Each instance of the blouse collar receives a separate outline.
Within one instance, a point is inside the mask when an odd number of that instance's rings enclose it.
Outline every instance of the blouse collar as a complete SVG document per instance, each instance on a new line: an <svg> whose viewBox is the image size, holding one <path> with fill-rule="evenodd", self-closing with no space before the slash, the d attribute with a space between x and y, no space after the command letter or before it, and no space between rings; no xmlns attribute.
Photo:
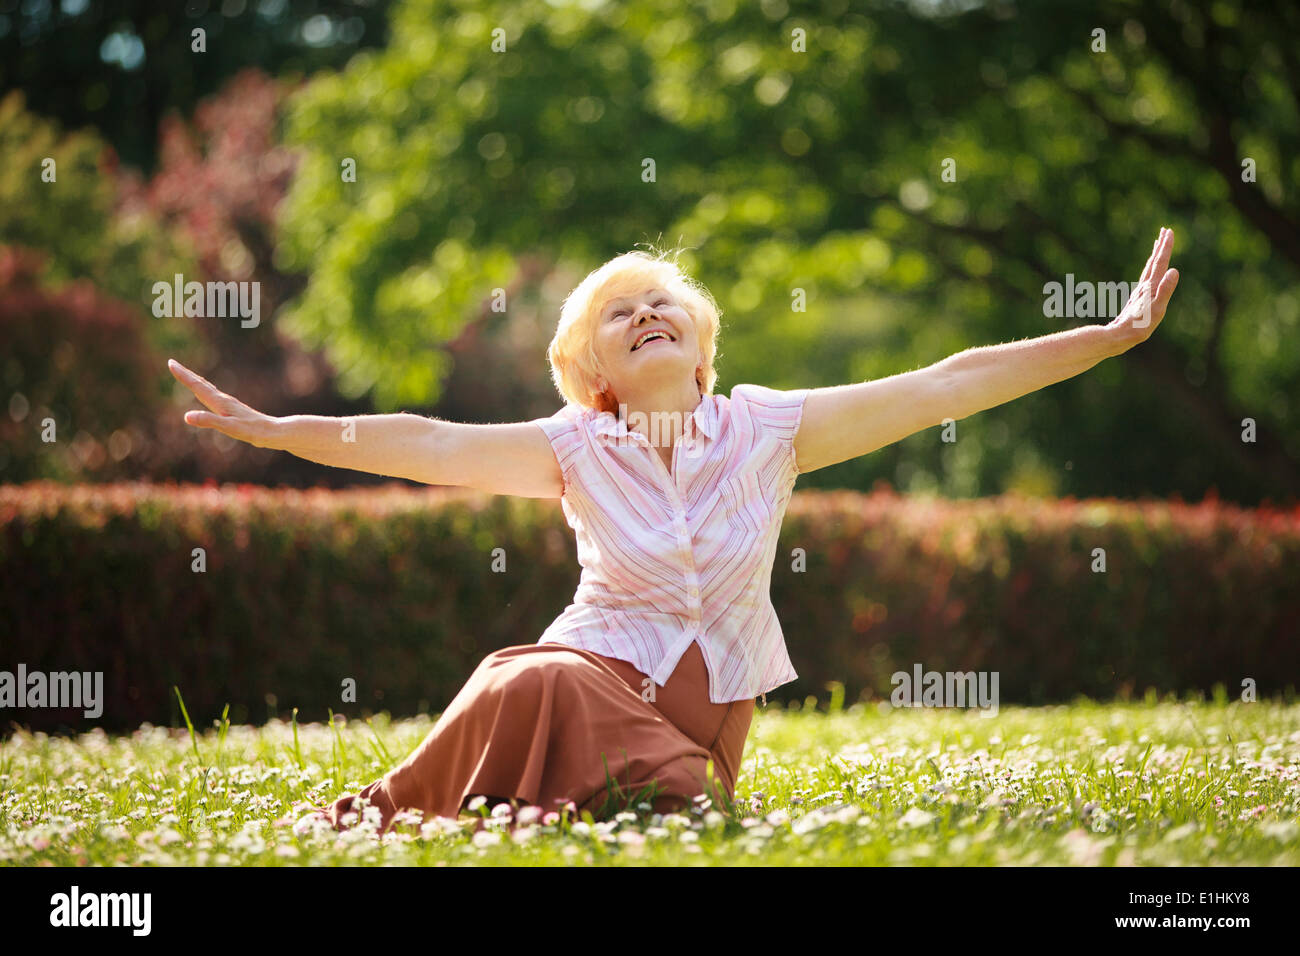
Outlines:
<svg viewBox="0 0 1300 956"><path fill-rule="evenodd" d="M710 439L716 439L718 414L715 394L704 395L687 423L694 423L694 427L701 431ZM625 439L629 433L625 422L613 413L608 411L599 411L594 413L592 429L595 434L618 441Z"/></svg>

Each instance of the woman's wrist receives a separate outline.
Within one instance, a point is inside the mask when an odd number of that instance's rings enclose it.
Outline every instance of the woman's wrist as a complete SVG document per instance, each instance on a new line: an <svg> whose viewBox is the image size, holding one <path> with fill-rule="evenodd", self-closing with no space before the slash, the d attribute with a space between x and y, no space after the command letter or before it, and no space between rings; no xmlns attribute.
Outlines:
<svg viewBox="0 0 1300 956"><path fill-rule="evenodd" d="M294 428L291 421L297 416L263 416L256 427L256 434L255 439L252 443L259 447L292 452Z"/></svg>

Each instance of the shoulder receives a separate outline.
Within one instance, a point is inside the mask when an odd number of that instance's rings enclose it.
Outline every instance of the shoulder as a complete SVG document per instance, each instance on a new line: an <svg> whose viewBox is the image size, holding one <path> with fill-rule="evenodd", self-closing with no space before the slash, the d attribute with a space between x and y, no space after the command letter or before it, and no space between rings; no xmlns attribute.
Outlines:
<svg viewBox="0 0 1300 956"><path fill-rule="evenodd" d="M786 440L792 440L798 429L805 400L810 389L781 390L754 384L738 384L732 388L730 399L722 399L728 403L731 418L752 423L755 428L775 435Z"/></svg>
<svg viewBox="0 0 1300 956"><path fill-rule="evenodd" d="M568 464L588 442L597 413L596 410L573 404L566 404L549 417L535 419L531 422L538 426L545 434L566 472Z"/></svg>
<svg viewBox="0 0 1300 956"><path fill-rule="evenodd" d="M566 404L549 417L534 419L533 422L539 426L547 433L548 437L555 438L567 433L585 430L594 414L595 410L572 404Z"/></svg>
<svg viewBox="0 0 1300 956"><path fill-rule="evenodd" d="M564 484L564 497L567 498L576 475L582 473L580 464L590 447L593 425L599 413L593 409L573 404L566 404L549 417L534 419L530 423L537 425L545 435L559 465Z"/></svg>

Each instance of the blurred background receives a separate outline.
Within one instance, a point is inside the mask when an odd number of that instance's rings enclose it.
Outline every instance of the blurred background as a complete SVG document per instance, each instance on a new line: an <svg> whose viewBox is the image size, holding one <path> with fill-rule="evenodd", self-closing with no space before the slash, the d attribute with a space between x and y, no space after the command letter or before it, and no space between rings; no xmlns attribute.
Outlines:
<svg viewBox="0 0 1300 956"><path fill-rule="evenodd" d="M955 444L923 432L883 451L802 477L799 488L894 489L964 498L1014 491L1033 496L1214 497L1246 504L1293 501L1300 484L1300 120L1300 6L1274 3L1173 2L560 2L416 0L192 0L186 3L0 0L0 482L137 479L335 486L381 482L185 427L180 416L196 402L165 370L170 355L267 414L416 411L462 421L518 421L551 414L560 404L544 356L564 296L592 267L641 243L688 247L683 260L723 307L719 391L747 381L787 389L873 379L929 364L964 348L1050 333L1090 320L1044 316L1045 283L1135 281L1161 224L1175 227L1181 283L1170 314L1150 342L1077 378L963 421ZM155 317L153 285L179 273L188 280L260 282L261 323L249 329L234 318ZM55 419L59 441L42 442L40 421ZM1245 418L1256 422L1255 442L1241 440Z"/></svg>

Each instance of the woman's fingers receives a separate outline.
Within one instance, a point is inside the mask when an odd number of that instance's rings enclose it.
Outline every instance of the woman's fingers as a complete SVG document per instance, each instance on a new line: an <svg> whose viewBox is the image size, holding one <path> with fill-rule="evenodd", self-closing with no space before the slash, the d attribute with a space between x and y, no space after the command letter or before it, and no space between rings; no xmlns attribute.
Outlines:
<svg viewBox="0 0 1300 956"><path fill-rule="evenodd" d="M169 359L168 364L169 369L177 380L193 390L197 386L204 386L215 391L215 387L205 379L174 359Z"/></svg>
<svg viewBox="0 0 1300 956"><path fill-rule="evenodd" d="M1160 301L1160 292L1166 288L1163 284L1166 278L1173 245L1173 230L1162 228L1153 248L1152 254L1131 294L1131 305L1135 312L1141 313L1143 317L1137 324L1138 328L1150 326L1149 317ZM1172 294L1172 285L1168 290Z"/></svg>
<svg viewBox="0 0 1300 956"><path fill-rule="evenodd" d="M193 372L174 360L169 360L169 368L178 380L189 388L199 401L214 412L225 415L235 413L240 410L252 411L240 401L218 389L205 379Z"/></svg>
<svg viewBox="0 0 1300 956"><path fill-rule="evenodd" d="M1174 279L1170 280L1169 264L1172 254L1174 236L1172 229L1164 229L1152 271L1148 278L1148 295L1151 301L1151 308L1156 317L1156 322L1163 316L1165 307L1177 281L1177 272L1173 271Z"/></svg>
<svg viewBox="0 0 1300 956"><path fill-rule="evenodd" d="M191 410L184 414L184 423L197 427L213 429L233 438L261 446L259 442L264 438L268 417L215 388L211 383L174 360L169 360L169 368L177 379L187 386L210 411Z"/></svg>
<svg viewBox="0 0 1300 956"><path fill-rule="evenodd" d="M1113 332L1116 350L1113 354L1119 354L1150 337L1162 319L1179 278L1178 270L1169 268L1174 238L1172 229L1162 228L1140 278L1132 288L1129 300L1122 311L1106 327Z"/></svg>
<svg viewBox="0 0 1300 956"><path fill-rule="evenodd" d="M193 393L197 399L210 409L220 412L224 410L222 400L223 394L205 379L193 372L174 360L169 360L169 368L175 377Z"/></svg>
<svg viewBox="0 0 1300 956"><path fill-rule="evenodd" d="M186 412L184 416L185 423L194 426L208 428L215 428L221 417L210 412L204 412L192 410Z"/></svg>
<svg viewBox="0 0 1300 956"><path fill-rule="evenodd" d="M1144 268L1138 281L1139 285L1148 279L1151 273L1159 248L1161 239L1163 236L1163 229L1161 234L1155 241L1150 255L1144 266Z"/></svg>
<svg viewBox="0 0 1300 956"><path fill-rule="evenodd" d="M179 381L198 395L204 392L214 395L222 394L214 385L204 378L173 359L169 361L168 365L174 376Z"/></svg>
<svg viewBox="0 0 1300 956"><path fill-rule="evenodd" d="M195 410L185 412L184 420L187 425L215 430L229 437L261 447L265 436L265 417L256 412L249 415L225 415Z"/></svg>
<svg viewBox="0 0 1300 956"><path fill-rule="evenodd" d="M1144 267L1143 271L1138 281L1139 285L1148 280L1158 283L1158 272L1162 271L1160 265L1162 255L1165 255L1164 261L1167 266L1167 253L1171 251L1172 231L1163 227L1153 245L1152 252Z"/></svg>
<svg viewBox="0 0 1300 956"><path fill-rule="evenodd" d="M1157 316L1162 317L1179 279L1179 272L1175 269L1169 269L1165 274L1160 284L1153 309Z"/></svg>
<svg viewBox="0 0 1300 956"><path fill-rule="evenodd" d="M210 428L229 434L233 429L237 429L241 423L240 419L211 412L192 410L185 413L184 420L187 424L199 427Z"/></svg>
<svg viewBox="0 0 1300 956"><path fill-rule="evenodd" d="M1158 287L1168 269L1173 247L1173 231L1165 228L1162 232L1162 239L1158 248L1154 268L1149 278L1153 288Z"/></svg>

